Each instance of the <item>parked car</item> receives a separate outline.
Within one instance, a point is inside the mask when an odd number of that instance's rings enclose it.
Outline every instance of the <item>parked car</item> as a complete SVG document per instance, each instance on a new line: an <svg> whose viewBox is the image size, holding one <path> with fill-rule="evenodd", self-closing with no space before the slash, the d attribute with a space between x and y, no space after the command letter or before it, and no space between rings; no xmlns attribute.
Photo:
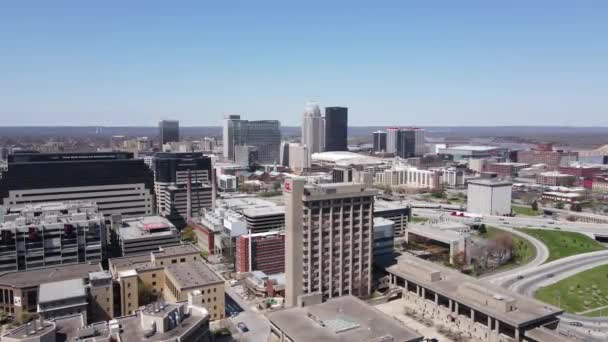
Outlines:
<svg viewBox="0 0 608 342"><path fill-rule="evenodd" d="M245 323L244 322L240 322L236 324L238 325L237 326L238 330L244 333L249 331L249 329Z"/></svg>
<svg viewBox="0 0 608 342"><path fill-rule="evenodd" d="M234 280L230 280L229 284L231 285L229 286L236 286L238 283L238 281L233 279Z"/></svg>
<svg viewBox="0 0 608 342"><path fill-rule="evenodd" d="M581 322L573 321L574 322L569 322L570 325L580 327L582 326L582 323Z"/></svg>

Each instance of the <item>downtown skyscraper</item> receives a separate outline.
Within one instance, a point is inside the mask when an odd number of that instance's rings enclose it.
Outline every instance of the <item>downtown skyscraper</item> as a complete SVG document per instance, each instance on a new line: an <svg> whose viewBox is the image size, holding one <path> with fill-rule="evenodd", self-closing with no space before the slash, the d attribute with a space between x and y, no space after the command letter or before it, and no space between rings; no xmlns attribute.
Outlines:
<svg viewBox="0 0 608 342"><path fill-rule="evenodd" d="M288 179L285 184L286 210L285 218L286 232L286 284L285 299L287 308L296 305L299 296L314 293L321 293L324 300L345 295L364 297L370 294L373 251L373 213L375 190L366 189L364 184L329 184L305 185L304 179Z"/></svg>
<svg viewBox="0 0 608 342"><path fill-rule="evenodd" d="M242 120L239 115L227 115L224 117L223 134L223 152L224 158L231 160L235 160L235 147L244 145L256 147L258 152L258 162L266 164L280 163L280 145L281 141L280 122L277 120L258 120L252 121L246 120Z"/></svg>
<svg viewBox="0 0 608 342"><path fill-rule="evenodd" d="M177 142L180 140L179 127L179 121L175 120L161 120L159 123L159 138L161 146L170 142Z"/></svg>
<svg viewBox="0 0 608 342"><path fill-rule="evenodd" d="M325 107L325 151L347 151L348 117L348 108L344 107Z"/></svg>
<svg viewBox="0 0 608 342"><path fill-rule="evenodd" d="M316 153L324 151L325 143L325 126L324 119L321 115L320 107L315 102L309 102L306 106L303 116L302 129L302 142L307 148L309 154Z"/></svg>

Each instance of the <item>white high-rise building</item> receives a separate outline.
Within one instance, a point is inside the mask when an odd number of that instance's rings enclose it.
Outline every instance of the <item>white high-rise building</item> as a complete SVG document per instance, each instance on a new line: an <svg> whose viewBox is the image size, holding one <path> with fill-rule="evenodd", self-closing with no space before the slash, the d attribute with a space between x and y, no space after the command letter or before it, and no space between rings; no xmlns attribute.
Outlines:
<svg viewBox="0 0 608 342"><path fill-rule="evenodd" d="M305 180L292 178L287 180L284 187L286 202L285 222L286 230L286 284L285 299L287 308L297 304L298 296L316 293L320 293L323 299L348 295L363 297L370 295L373 251L373 215L374 197L378 191L366 189L366 185L353 183L305 185Z"/></svg>
<svg viewBox="0 0 608 342"><path fill-rule="evenodd" d="M302 144L291 143L289 146L289 166L293 171L297 172L301 172L305 169L310 167L310 153L307 146Z"/></svg>
<svg viewBox="0 0 608 342"><path fill-rule="evenodd" d="M302 143L308 147L308 153L310 154L324 151L325 140L324 131L325 133L324 121L319 106L314 102L310 102L306 104L306 109L303 115L302 132Z"/></svg>

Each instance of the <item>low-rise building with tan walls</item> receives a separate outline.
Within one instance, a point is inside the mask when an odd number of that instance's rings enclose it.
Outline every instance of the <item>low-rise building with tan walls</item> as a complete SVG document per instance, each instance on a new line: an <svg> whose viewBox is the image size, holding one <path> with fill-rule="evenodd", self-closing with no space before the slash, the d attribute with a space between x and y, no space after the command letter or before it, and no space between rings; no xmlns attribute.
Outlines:
<svg viewBox="0 0 608 342"><path fill-rule="evenodd" d="M109 260L109 267L114 279L117 294L119 299L117 309L115 309L115 316L132 314L136 309L155 300L162 299L168 302L175 302L187 299L188 293L198 289L203 295L203 302L208 311L212 320L224 318L224 281L204 263L198 249L191 244L184 244L179 246L163 247L146 255L139 255L128 257L114 258Z"/></svg>

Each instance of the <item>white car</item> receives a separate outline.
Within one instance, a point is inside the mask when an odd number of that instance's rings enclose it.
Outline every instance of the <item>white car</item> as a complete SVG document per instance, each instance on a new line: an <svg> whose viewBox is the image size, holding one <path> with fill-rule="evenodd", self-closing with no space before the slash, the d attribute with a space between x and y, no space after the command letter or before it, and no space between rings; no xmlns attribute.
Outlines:
<svg viewBox="0 0 608 342"><path fill-rule="evenodd" d="M233 279L234 280L230 280L229 283L231 287L238 285L238 281Z"/></svg>

